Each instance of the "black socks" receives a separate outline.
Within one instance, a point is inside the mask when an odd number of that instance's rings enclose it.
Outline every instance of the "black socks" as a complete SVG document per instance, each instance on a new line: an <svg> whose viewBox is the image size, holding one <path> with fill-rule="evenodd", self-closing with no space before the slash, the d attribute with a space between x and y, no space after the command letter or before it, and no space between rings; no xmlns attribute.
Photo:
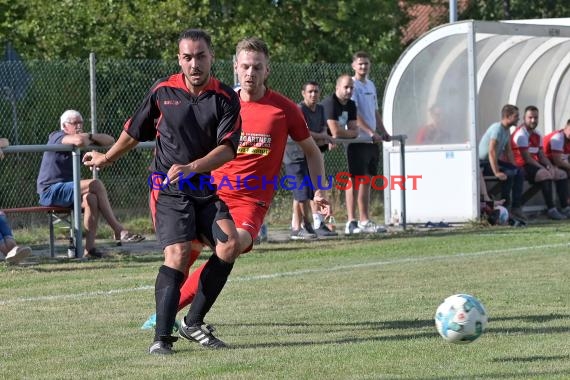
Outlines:
<svg viewBox="0 0 570 380"><path fill-rule="evenodd" d="M176 318L180 296L180 289L185 277L183 273L175 269L162 265L156 278L155 287L156 317L155 340L161 340L161 337L170 337Z"/></svg>
<svg viewBox="0 0 570 380"><path fill-rule="evenodd" d="M228 263L220 259L214 254L212 254L205 266L200 276L197 292L193 300L189 311L185 319L186 325L202 324L205 316L210 309L221 292L233 267L234 263Z"/></svg>

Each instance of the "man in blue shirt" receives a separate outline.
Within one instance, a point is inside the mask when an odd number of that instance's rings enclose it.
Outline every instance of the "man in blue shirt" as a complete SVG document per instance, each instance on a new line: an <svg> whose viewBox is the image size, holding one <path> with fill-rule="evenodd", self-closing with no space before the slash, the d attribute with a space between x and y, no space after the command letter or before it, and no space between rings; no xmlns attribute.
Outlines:
<svg viewBox="0 0 570 380"><path fill-rule="evenodd" d="M519 111L517 107L513 105L508 104L502 107L501 117L501 121L494 123L490 126L482 137L479 144L479 157L481 170L485 176L496 176L502 183L502 198L505 199L505 206L511 207L511 214L521 219L526 219L521 209L522 196L524 176L522 171L515 165L513 152L510 143L510 126L516 126L519 120Z"/></svg>

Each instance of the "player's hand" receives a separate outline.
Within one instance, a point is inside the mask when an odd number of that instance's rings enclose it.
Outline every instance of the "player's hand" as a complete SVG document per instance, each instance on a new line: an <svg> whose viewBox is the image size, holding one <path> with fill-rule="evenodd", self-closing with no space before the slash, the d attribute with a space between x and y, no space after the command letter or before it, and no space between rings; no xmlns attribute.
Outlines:
<svg viewBox="0 0 570 380"><path fill-rule="evenodd" d="M501 181L505 181L507 180L507 176L506 174L502 172L497 172L495 176Z"/></svg>
<svg viewBox="0 0 570 380"><path fill-rule="evenodd" d="M316 204L318 208L318 212L324 216L326 218L332 215L333 209L332 211L332 206L328 200L326 199L321 190L316 190L314 195L313 200Z"/></svg>
<svg viewBox="0 0 570 380"><path fill-rule="evenodd" d="M173 164L168 171L167 176L171 184L175 184L178 183L181 177L187 177L192 174L196 174L192 169L193 165L191 163L186 165L178 164Z"/></svg>
<svg viewBox="0 0 570 380"><path fill-rule="evenodd" d="M102 153L95 151L91 151L85 153L82 160L85 166L89 167L91 171L95 170L99 170L101 168L109 166L113 163L107 159L104 153Z"/></svg>
<svg viewBox="0 0 570 380"><path fill-rule="evenodd" d="M5 156L1 148L0 150L0 160L3 160Z"/></svg>

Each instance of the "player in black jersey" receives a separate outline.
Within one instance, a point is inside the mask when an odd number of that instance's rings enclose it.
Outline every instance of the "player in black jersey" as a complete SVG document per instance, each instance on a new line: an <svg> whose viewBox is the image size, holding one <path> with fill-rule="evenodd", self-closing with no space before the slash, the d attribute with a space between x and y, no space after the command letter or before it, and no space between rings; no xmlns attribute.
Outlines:
<svg viewBox="0 0 570 380"><path fill-rule="evenodd" d="M106 153L90 152L84 155L84 164L96 169L109 166L141 141L157 140L152 168L153 172L166 174L152 176L150 208L157 236L164 250L165 260L158 273L155 284L156 324L154 341L148 350L152 354L172 354L172 343L178 339L170 335L175 322L181 286L186 276L191 241L196 238L216 249L208 261L208 270L204 270L200 278L199 290L192 304L186 333L199 337L201 344L205 339L215 348L217 340L203 324L205 316L221 291L233 266L233 262L238 255L237 232L226 205L217 196L214 188L200 184L199 174L209 175L211 171L235 157L241 131L240 102L234 90L210 75L214 55L210 36L202 30L190 29L180 34L178 60L182 72L156 82L132 117L127 121L118 140Z"/></svg>

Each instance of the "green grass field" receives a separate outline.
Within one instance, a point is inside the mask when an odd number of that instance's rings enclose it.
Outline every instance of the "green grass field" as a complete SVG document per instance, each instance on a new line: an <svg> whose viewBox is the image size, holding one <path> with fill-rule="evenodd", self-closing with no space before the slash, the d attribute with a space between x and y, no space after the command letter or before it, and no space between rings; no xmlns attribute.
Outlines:
<svg viewBox="0 0 570 380"><path fill-rule="evenodd" d="M95 262L43 262L26 267L0 266L0 378L15 379L333 379L459 379L570 378L570 223L561 223L521 229L505 228L473 229L387 237L272 244L266 243L240 258L224 291L207 318L217 329L217 335L233 347L227 350L211 351L184 340L175 343L176 355L160 358L146 353L153 334L139 327L154 309L153 283L162 258L159 252L126 256ZM437 306L447 296L460 292L473 294L483 302L489 314L488 331L476 342L463 346L446 343L435 331L433 319Z"/></svg>

